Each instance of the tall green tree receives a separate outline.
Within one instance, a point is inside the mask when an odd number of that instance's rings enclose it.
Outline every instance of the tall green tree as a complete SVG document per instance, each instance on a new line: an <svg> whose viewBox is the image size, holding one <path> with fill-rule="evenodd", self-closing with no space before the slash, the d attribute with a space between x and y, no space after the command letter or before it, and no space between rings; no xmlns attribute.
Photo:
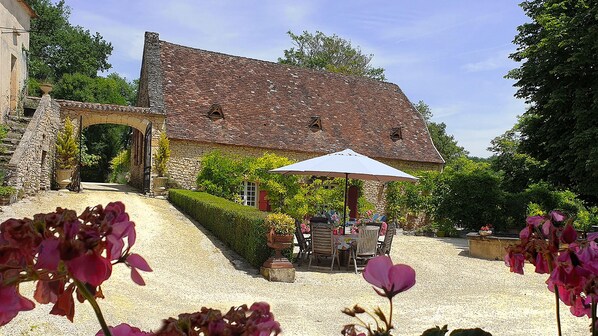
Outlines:
<svg viewBox="0 0 598 336"><path fill-rule="evenodd" d="M104 71L111 68L108 59L113 49L111 44L105 41L99 33L92 34L87 30L79 26L74 26L69 23L70 9L63 0L53 3L49 0L26 0L39 16L32 20L30 42L29 69L30 77L40 80L50 79L54 81L59 80L65 73L80 73L94 78L99 71Z"/></svg>
<svg viewBox="0 0 598 336"><path fill-rule="evenodd" d="M306 31L300 35L296 35L290 31L286 32L293 41L294 47L284 50L284 58L279 58L278 62L284 64L288 64L302 67L339 73L348 74L367 77L378 80L385 80L384 69L372 67L370 64L373 54L363 54L359 47L353 47L350 42L336 35L328 36L318 30L314 35Z"/></svg>
<svg viewBox="0 0 598 336"><path fill-rule="evenodd" d="M533 183L538 183L541 177L540 171L542 167L541 163L530 156L530 155L520 152L521 134L518 129L518 125L500 135L491 140L491 146L487 149L495 154L490 159L491 166L494 171L502 172L503 176L501 183L502 189L509 192L520 192L524 190Z"/></svg>
<svg viewBox="0 0 598 336"><path fill-rule="evenodd" d="M425 120L433 142L435 146L447 164L452 162L459 157L467 156L469 153L463 147L459 146L453 135L446 134L446 125L444 122L438 123L429 120L434 116L430 108L425 102L420 100L417 104L414 105L415 107Z"/></svg>
<svg viewBox="0 0 598 336"><path fill-rule="evenodd" d="M521 6L531 21L518 27L519 32L513 41L519 48L509 57L522 64L506 76L516 80L515 85L518 89L516 96L525 100L530 106L521 119L522 142L521 149L537 160L546 162L544 174L550 181L558 185L572 188L594 203L598 202L598 45L598 4L594 1L572 0L532 0L523 2Z"/></svg>

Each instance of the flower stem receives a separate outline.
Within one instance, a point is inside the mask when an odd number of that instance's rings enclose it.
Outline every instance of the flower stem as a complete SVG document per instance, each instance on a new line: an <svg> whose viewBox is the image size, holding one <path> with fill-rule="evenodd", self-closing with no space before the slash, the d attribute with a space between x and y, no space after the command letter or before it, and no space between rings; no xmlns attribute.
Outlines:
<svg viewBox="0 0 598 336"><path fill-rule="evenodd" d="M101 326L104 336L112 336L112 335L104 318L100 308L97 302L94 297L89 291L86 286L77 279L73 279L73 280L83 297L89 301Z"/></svg>
<svg viewBox="0 0 598 336"><path fill-rule="evenodd" d="M556 304L556 316L557 326L558 336L562 336L561 328L560 313L560 300L557 286L555 284L554 289Z"/></svg>
<svg viewBox="0 0 598 336"><path fill-rule="evenodd" d="M390 311L389 316L390 314L387 324L387 331L391 331L390 330L392 327L393 308L393 304L392 299L389 299L390 303Z"/></svg>
<svg viewBox="0 0 598 336"><path fill-rule="evenodd" d="M596 314L597 310L596 303L593 296L592 295L591 312L592 316L591 317L591 324L592 322L591 328L592 332L592 336L597 336L598 334L596 327Z"/></svg>

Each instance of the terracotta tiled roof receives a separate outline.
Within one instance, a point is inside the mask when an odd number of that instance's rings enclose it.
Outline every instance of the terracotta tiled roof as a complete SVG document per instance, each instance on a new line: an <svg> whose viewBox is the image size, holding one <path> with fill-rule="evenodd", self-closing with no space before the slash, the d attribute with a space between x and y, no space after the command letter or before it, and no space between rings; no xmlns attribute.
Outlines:
<svg viewBox="0 0 598 336"><path fill-rule="evenodd" d="M163 80L163 97L168 133L170 138L225 144L320 153L330 153L348 148L370 157L422 162L440 163L444 162L432 143L424 121L397 85L360 77L336 74L196 49L160 41L160 56ZM209 119L208 114L213 104L219 104L225 119ZM314 132L308 127L314 116L321 117L322 130ZM402 139L395 142L391 138L392 129L401 127Z"/></svg>
<svg viewBox="0 0 598 336"><path fill-rule="evenodd" d="M148 114L152 114L149 108L143 107L127 106L111 104L92 103L75 101L59 99L54 100L62 107L65 107L73 109L84 110L109 111L114 112L137 113Z"/></svg>

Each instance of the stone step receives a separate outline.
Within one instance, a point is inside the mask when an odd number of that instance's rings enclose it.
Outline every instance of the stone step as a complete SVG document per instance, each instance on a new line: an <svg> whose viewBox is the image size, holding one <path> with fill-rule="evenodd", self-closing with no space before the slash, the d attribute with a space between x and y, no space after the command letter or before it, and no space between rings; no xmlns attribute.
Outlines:
<svg viewBox="0 0 598 336"><path fill-rule="evenodd" d="M20 138L12 137L8 137L8 136L3 139L2 140L2 144L5 146L9 146L13 145L16 146L19 144L20 140Z"/></svg>
<svg viewBox="0 0 598 336"><path fill-rule="evenodd" d="M7 121L10 122L18 123L23 124L27 124L31 121L32 117L18 116L20 117L10 116Z"/></svg>

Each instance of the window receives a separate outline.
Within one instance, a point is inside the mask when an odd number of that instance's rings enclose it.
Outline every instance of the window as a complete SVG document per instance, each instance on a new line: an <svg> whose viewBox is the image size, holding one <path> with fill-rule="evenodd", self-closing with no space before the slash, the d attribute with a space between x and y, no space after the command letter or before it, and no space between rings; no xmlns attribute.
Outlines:
<svg viewBox="0 0 598 336"><path fill-rule="evenodd" d="M242 204L245 205L255 207L257 203L256 204L257 198L257 186L255 183L251 182L244 181L241 186L240 196L242 200Z"/></svg>
<svg viewBox="0 0 598 336"><path fill-rule="evenodd" d="M17 72L17 58L13 55L11 55L11 64L10 87L9 97L10 105L10 110L14 112L16 110L18 101L17 99L18 93Z"/></svg>
<svg viewBox="0 0 598 336"><path fill-rule="evenodd" d="M310 121L309 128L312 132L322 131L322 122L320 116L312 116Z"/></svg>
<svg viewBox="0 0 598 336"><path fill-rule="evenodd" d="M403 136L402 135L402 127L398 127L396 128L392 128L390 137L392 141L397 142L395 141L402 140Z"/></svg>
<svg viewBox="0 0 598 336"><path fill-rule="evenodd" d="M212 104L208 112L208 117L213 121L219 119L224 119L224 116L222 108L219 104Z"/></svg>

